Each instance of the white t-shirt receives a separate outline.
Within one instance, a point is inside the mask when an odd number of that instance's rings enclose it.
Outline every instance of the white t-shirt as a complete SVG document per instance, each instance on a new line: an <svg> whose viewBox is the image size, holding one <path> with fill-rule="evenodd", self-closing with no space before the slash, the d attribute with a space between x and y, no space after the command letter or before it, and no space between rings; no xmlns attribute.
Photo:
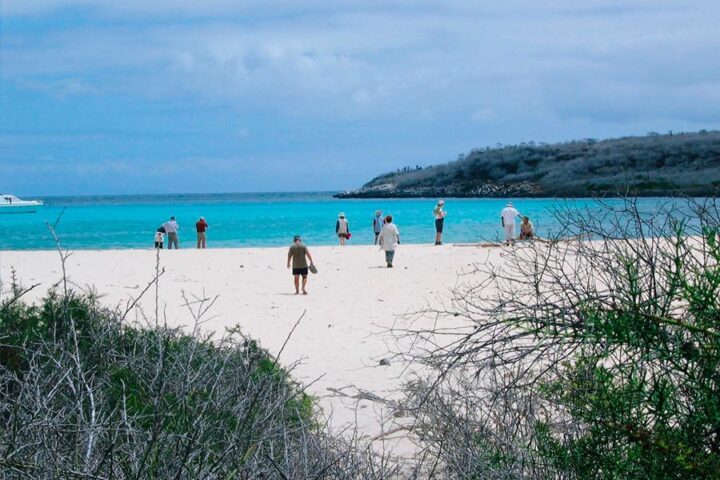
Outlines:
<svg viewBox="0 0 720 480"><path fill-rule="evenodd" d="M397 248L399 240L399 231L395 224L390 223L385 225L384 225L379 235L380 245L381 249L385 251L393 251Z"/></svg>
<svg viewBox="0 0 720 480"><path fill-rule="evenodd" d="M509 206L503 209L501 213L501 217L506 225L515 223L515 219L520 213L513 207Z"/></svg>
<svg viewBox="0 0 720 480"><path fill-rule="evenodd" d="M178 224L173 220L174 221L169 221L163 224L164 230L165 228L166 233L176 233L179 229Z"/></svg>

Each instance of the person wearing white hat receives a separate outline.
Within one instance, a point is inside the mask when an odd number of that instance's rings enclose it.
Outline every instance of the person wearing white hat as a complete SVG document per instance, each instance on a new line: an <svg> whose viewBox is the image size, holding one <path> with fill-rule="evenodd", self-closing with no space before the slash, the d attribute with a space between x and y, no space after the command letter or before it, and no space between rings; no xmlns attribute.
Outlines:
<svg viewBox="0 0 720 480"><path fill-rule="evenodd" d="M505 240L506 244L510 244L514 241L515 235L515 218L520 216L520 213L516 210L511 202L508 202L505 208L501 212L501 222L504 229L505 236Z"/></svg>
<svg viewBox="0 0 720 480"><path fill-rule="evenodd" d="M344 213L341 212L338 219L336 223L336 233L339 239L340 245L343 246L345 245L346 239L350 238L349 222L346 218Z"/></svg>
<svg viewBox="0 0 720 480"><path fill-rule="evenodd" d="M444 224L444 220L446 213L443 208L445 203L444 200L439 200L436 206L433 211L435 222L436 232L435 245L442 245L442 236Z"/></svg>

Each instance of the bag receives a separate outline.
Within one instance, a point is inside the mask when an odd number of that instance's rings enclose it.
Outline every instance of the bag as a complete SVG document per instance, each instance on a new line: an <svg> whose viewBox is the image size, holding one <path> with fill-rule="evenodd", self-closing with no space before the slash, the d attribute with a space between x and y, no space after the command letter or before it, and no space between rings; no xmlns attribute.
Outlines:
<svg viewBox="0 0 720 480"><path fill-rule="evenodd" d="M346 235L346 239L349 240L351 238L351 234L349 231Z"/></svg>
<svg viewBox="0 0 720 480"><path fill-rule="evenodd" d="M310 272L314 274L317 274L318 271L316 266L315 265L311 265L308 267Z"/></svg>

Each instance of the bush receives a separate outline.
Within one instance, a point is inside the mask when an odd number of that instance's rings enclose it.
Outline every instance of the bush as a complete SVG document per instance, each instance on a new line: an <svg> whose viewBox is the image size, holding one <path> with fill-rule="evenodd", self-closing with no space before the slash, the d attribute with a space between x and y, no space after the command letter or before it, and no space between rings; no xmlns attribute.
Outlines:
<svg viewBox="0 0 720 480"><path fill-rule="evenodd" d="M316 420L314 402L278 363L254 341L241 336L236 328L219 339L189 334L163 326L140 328L126 324L118 312L102 307L94 296L72 292L62 294L52 293L38 305L28 305L17 298L23 293L16 285L11 295L0 304L0 468L3 478L304 478L375 478L376 474L389 475L398 468L352 441L330 436Z"/></svg>
<svg viewBox="0 0 720 480"><path fill-rule="evenodd" d="M720 216L714 199L702 204L668 205L665 211L642 214L631 200L619 211L603 205L589 212L558 211L568 234L580 235L575 240L526 244L507 251L501 264L480 264L474 277L453 295L453 308L425 312L440 326L444 315L466 320L466 328L403 331L414 341L410 360L424 363L437 374L408 384L406 404L414 406L419 441L444 464L450 476L461 478L612 478L635 479L716 478L720 467Z"/></svg>

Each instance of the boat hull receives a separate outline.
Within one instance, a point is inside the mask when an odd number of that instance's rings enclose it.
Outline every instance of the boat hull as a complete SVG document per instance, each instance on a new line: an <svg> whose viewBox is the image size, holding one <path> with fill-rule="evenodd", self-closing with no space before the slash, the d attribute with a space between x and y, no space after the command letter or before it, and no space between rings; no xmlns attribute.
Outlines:
<svg viewBox="0 0 720 480"><path fill-rule="evenodd" d="M0 214L12 214L35 213L42 205L0 205Z"/></svg>

